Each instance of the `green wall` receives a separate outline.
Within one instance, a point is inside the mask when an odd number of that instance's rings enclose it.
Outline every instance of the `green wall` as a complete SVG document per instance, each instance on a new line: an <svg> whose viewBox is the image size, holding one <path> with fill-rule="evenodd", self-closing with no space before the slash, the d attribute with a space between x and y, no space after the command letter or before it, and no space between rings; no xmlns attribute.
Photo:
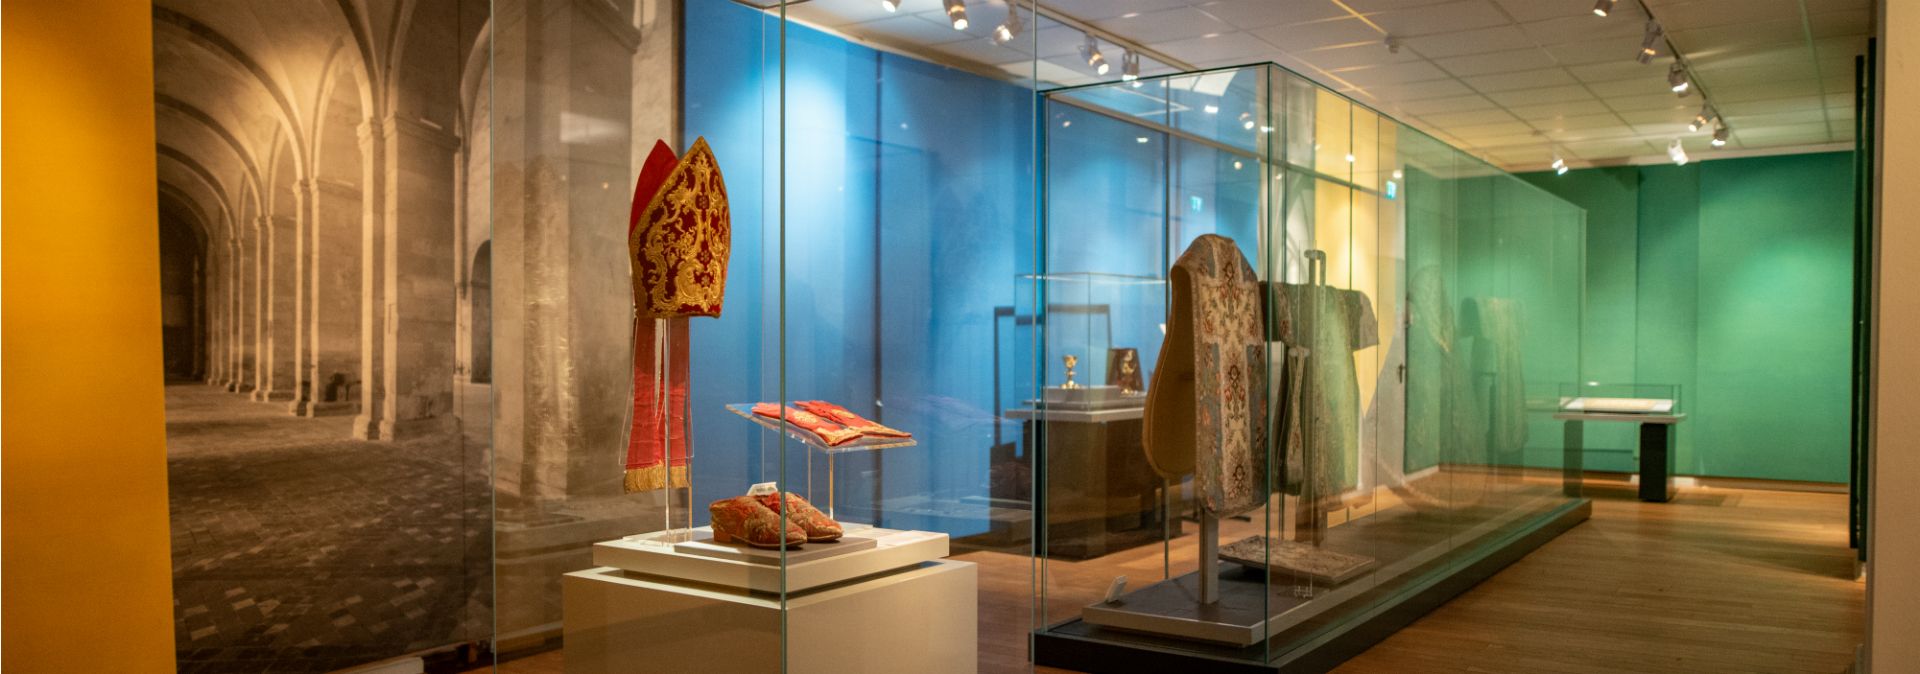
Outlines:
<svg viewBox="0 0 1920 674"><path fill-rule="evenodd" d="M1679 463L1682 474L1846 483L1847 479L1853 236L1851 152L1707 161L1686 166L1618 167L1522 176L1587 210L1587 310L1583 330L1583 370L1591 381L1681 384L1688 421L1679 426ZM1616 429L1589 428L1587 466L1601 470L1632 470L1633 437L1625 424Z"/></svg>

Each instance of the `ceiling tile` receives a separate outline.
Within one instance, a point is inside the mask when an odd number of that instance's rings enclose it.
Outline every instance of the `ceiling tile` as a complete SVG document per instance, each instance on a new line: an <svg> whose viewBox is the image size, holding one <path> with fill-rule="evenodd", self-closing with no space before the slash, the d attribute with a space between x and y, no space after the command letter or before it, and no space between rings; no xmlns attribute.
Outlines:
<svg viewBox="0 0 1920 674"><path fill-rule="evenodd" d="M1193 38L1209 34L1234 32L1237 28L1195 8L1184 7L1172 9L1129 14L1093 22L1099 27L1139 42L1154 43Z"/></svg>
<svg viewBox="0 0 1920 674"><path fill-rule="evenodd" d="M1600 157L1619 158L1648 155L1657 152L1654 146L1645 140L1635 139L1613 139L1573 142L1567 143L1565 147L1583 157L1596 158Z"/></svg>
<svg viewBox="0 0 1920 674"><path fill-rule="evenodd" d="M1413 62L1335 71L1340 78L1354 85L1362 87L1399 84L1447 78L1446 74L1437 67L1426 61Z"/></svg>
<svg viewBox="0 0 1920 674"><path fill-rule="evenodd" d="M1401 103L1436 98L1466 95L1473 92L1467 86L1454 79L1437 80L1370 87L1369 92L1377 95L1387 104Z"/></svg>
<svg viewBox="0 0 1920 674"><path fill-rule="evenodd" d="M1397 54L1390 52L1383 44L1367 43L1357 45L1334 47L1298 52L1288 52L1301 60L1316 67L1328 70L1408 62L1421 61L1420 55L1410 50L1403 49Z"/></svg>
<svg viewBox="0 0 1920 674"><path fill-rule="evenodd" d="M1821 94L1821 81L1812 79L1761 82L1711 91L1715 103L1723 105L1734 103L1794 97L1812 97Z"/></svg>
<svg viewBox="0 0 1920 674"><path fill-rule="evenodd" d="M1602 129L1617 129L1622 121L1617 115L1610 113L1600 114L1550 118L1530 120L1533 127L1552 133L1575 132Z"/></svg>
<svg viewBox="0 0 1920 674"><path fill-rule="evenodd" d="M1431 59L1518 49L1536 46L1532 39L1516 26L1508 25L1446 34L1409 38L1403 41L1406 46Z"/></svg>
<svg viewBox="0 0 1920 674"><path fill-rule="evenodd" d="M1812 14L1807 19L1814 38L1844 37L1871 34L1873 22L1871 11L1864 9Z"/></svg>
<svg viewBox="0 0 1920 674"><path fill-rule="evenodd" d="M1650 64L1641 64L1630 58L1625 59L1615 59L1579 65L1568 66L1567 70L1579 80L1589 83L1609 82L1661 76L1663 71Z"/></svg>
<svg viewBox="0 0 1920 674"><path fill-rule="evenodd" d="M1491 93L1515 90L1577 84L1576 80L1563 68L1551 68L1462 78L1467 84L1484 93Z"/></svg>
<svg viewBox="0 0 1920 674"><path fill-rule="evenodd" d="M1519 122L1520 120L1505 110L1498 108L1463 112L1438 113L1419 116L1420 120L1429 124L1444 127L1453 127L1483 124Z"/></svg>
<svg viewBox="0 0 1920 674"><path fill-rule="evenodd" d="M1290 53L1298 53L1332 46L1364 44L1388 53L1382 34L1359 18L1350 16L1343 18L1294 24L1272 26L1252 31L1257 36L1283 51Z"/></svg>
<svg viewBox="0 0 1920 674"><path fill-rule="evenodd" d="M1586 85L1593 94L1604 99L1610 99L1615 97L1642 96L1662 94L1675 98L1679 98L1672 90L1664 74L1658 77L1643 77L1638 79L1609 82L1590 83Z"/></svg>
<svg viewBox="0 0 1920 674"><path fill-rule="evenodd" d="M1816 96L1754 101L1717 103L1717 108L1721 114L1736 116L1774 114L1810 109L1817 109L1823 104L1823 98Z"/></svg>
<svg viewBox="0 0 1920 674"><path fill-rule="evenodd" d="M1824 123L1830 120L1825 110L1813 109L1773 113L1755 114L1725 114L1725 120L1727 124L1736 128L1785 125L1790 124Z"/></svg>
<svg viewBox="0 0 1920 674"><path fill-rule="evenodd" d="M1562 66L1573 66L1601 63L1635 63L1634 58L1641 45L1641 38L1617 36L1586 41L1547 46L1547 50Z"/></svg>
<svg viewBox="0 0 1920 674"><path fill-rule="evenodd" d="M1345 3L1356 11L1363 13L1374 13L1447 3L1456 0L1345 0Z"/></svg>
<svg viewBox="0 0 1920 674"><path fill-rule="evenodd" d="M1549 87L1519 90L1488 94L1489 98L1504 106L1522 106L1551 103L1593 100L1592 96L1583 86L1569 86Z"/></svg>
<svg viewBox="0 0 1920 674"><path fill-rule="evenodd" d="M1045 4L1054 9L1083 20L1094 21L1115 17L1134 12L1144 12L1167 9L1189 5L1188 0L1047 0Z"/></svg>
<svg viewBox="0 0 1920 674"><path fill-rule="evenodd" d="M1429 99L1421 101L1412 101L1398 106L1412 115L1487 109L1496 107L1494 103L1483 96L1476 94L1464 96Z"/></svg>
<svg viewBox="0 0 1920 674"><path fill-rule="evenodd" d="M1578 16L1599 20L1591 13L1595 3L1591 0L1496 0L1517 22L1531 22L1557 18ZM1638 7L1629 1L1619 3L1608 19L1635 21L1641 17Z"/></svg>
<svg viewBox="0 0 1920 674"><path fill-rule="evenodd" d="M1583 100L1559 102L1534 105L1508 106L1507 110L1522 119L1535 122L1552 118L1597 115L1611 115L1613 111L1598 99L1587 99Z"/></svg>
<svg viewBox="0 0 1920 674"><path fill-rule="evenodd" d="M1698 109L1702 100L1696 96L1684 99L1674 96L1671 92L1665 92L1640 96L1614 96L1603 99L1610 108L1619 112L1676 109Z"/></svg>
<svg viewBox="0 0 1920 674"><path fill-rule="evenodd" d="M1663 26L1672 31L1717 27L1761 21L1775 21L1790 20L1798 22L1800 18L1800 3L1796 0L1694 0L1686 2L1662 3L1654 7L1654 12Z"/></svg>
<svg viewBox="0 0 1920 674"><path fill-rule="evenodd" d="M1466 76L1492 74L1534 69L1555 62L1544 50L1530 47L1522 49L1455 57L1435 60L1436 65L1457 76Z"/></svg>
<svg viewBox="0 0 1920 674"><path fill-rule="evenodd" d="M1518 121L1510 121L1487 124L1481 124L1452 127L1451 131L1464 138L1480 138L1499 137L1519 135L1524 136L1531 135L1534 129L1528 124Z"/></svg>
<svg viewBox="0 0 1920 674"><path fill-rule="evenodd" d="M1246 30L1278 25L1298 23L1352 16L1346 11L1331 2L1275 2L1271 0L1221 0L1212 2L1195 3L1195 7L1226 23Z"/></svg>
<svg viewBox="0 0 1920 674"><path fill-rule="evenodd" d="M1644 36L1644 26L1643 22L1596 17L1589 12L1585 14L1521 24L1521 29L1540 44L1547 45L1589 41L1600 38L1625 36L1629 38L1638 39Z"/></svg>
<svg viewBox="0 0 1920 674"><path fill-rule="evenodd" d="M1240 58L1244 58L1248 61L1267 60L1273 47L1249 33L1239 32L1175 41L1153 45L1173 58L1185 61L1197 61Z"/></svg>
<svg viewBox="0 0 1920 674"><path fill-rule="evenodd" d="M1460 0L1455 2L1448 2L1368 15L1368 19L1376 23L1393 35L1409 37L1447 33L1498 26L1510 26L1511 22L1503 11L1490 0Z"/></svg>
<svg viewBox="0 0 1920 674"><path fill-rule="evenodd" d="M1686 53L1692 53L1739 47L1765 47L1779 45L1803 44L1806 38L1801 21L1796 18L1792 20L1753 22L1707 28L1669 31L1672 42Z"/></svg>

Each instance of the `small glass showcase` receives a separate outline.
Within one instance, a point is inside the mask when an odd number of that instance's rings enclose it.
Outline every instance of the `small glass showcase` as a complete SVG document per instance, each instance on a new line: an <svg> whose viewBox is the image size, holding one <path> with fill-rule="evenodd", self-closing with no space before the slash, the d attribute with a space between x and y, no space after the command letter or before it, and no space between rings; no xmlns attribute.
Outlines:
<svg viewBox="0 0 1920 674"><path fill-rule="evenodd" d="M1606 383L1590 381L1574 383L1561 383L1557 410L1564 412L1607 414L1660 415L1680 415L1685 413L1680 385L1659 384Z"/></svg>
<svg viewBox="0 0 1920 674"><path fill-rule="evenodd" d="M1276 66L1267 64L1044 91L1044 239L1038 284L1043 398L1020 414L1037 464L1035 554L1041 562L1036 664L1071 667L1128 661L1176 666L1223 658L1262 667L1291 662L1466 560L1479 559L1521 533L1584 518L1584 503L1565 494L1553 399L1559 382L1578 377L1585 213L1436 140ZM1146 391L1134 396L1113 374L1122 359L1137 360ZM1219 270L1243 259L1252 279Z"/></svg>

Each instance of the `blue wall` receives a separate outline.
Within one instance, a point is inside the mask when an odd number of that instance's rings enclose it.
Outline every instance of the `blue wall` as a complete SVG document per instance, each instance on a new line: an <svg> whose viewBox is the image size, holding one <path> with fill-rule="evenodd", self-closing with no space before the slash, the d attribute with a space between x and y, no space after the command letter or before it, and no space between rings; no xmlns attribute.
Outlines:
<svg viewBox="0 0 1920 674"><path fill-rule="evenodd" d="M825 399L917 435L919 446L846 455L836 468L842 516L867 522L876 502L926 495L952 500L988 495L990 450L995 442L994 384L999 374L1002 406L1017 403L1020 379L1031 376L1008 319L1000 318L997 344L995 308L1016 306L1020 274L1032 271L1034 242L1033 93L1030 89L870 49L792 23L786 27L784 205L781 198L779 23L772 17L725 0L688 0L685 21L701 28L685 48L684 142L706 135L727 174L735 230L725 316L694 321L696 503L740 493L751 482L776 479L801 492L812 470L814 501L825 499L825 459L807 463L798 445L788 442L783 475L777 438L721 411L722 404L781 399ZM987 522L927 522L897 510L880 514L886 526L942 529L956 536L985 531ZM783 279L786 308L783 343L780 306ZM1003 443L1017 439L1018 430L1001 429Z"/></svg>

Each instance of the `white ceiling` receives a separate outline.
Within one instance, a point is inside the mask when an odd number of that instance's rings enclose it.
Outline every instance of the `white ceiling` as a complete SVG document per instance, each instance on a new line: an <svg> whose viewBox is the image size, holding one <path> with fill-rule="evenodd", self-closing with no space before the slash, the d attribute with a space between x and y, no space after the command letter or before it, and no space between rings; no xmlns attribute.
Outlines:
<svg viewBox="0 0 1920 674"><path fill-rule="evenodd" d="M1677 98L1665 82L1672 56L1665 47L1650 66L1635 62L1647 19L1634 0L1621 0L1610 18L1592 15L1594 0L1041 0L1042 6L1198 68L1273 61L1510 170L1543 167L1557 152L1575 165L1665 156L1667 142L1680 137L1695 158L1852 143L1854 57L1863 54L1872 29L1873 0L1645 0L1733 131L1728 148L1713 150L1707 132L1689 133L1686 124L1702 107L1699 93ZM811 0L789 6L789 17L846 35L976 70L995 70L1052 84L1078 84L1100 80L1076 56L1082 33L1053 21L1039 22L1037 64L1025 37L1006 47L990 43L986 35L1007 16L1006 0L968 0L969 30L953 31L938 0L903 0L899 13L887 13L878 0ZM1119 48L1105 48L1115 67L1105 79L1117 79ZM1149 61L1146 75L1176 70ZM1396 54L1385 46L1389 34L1403 46Z"/></svg>

